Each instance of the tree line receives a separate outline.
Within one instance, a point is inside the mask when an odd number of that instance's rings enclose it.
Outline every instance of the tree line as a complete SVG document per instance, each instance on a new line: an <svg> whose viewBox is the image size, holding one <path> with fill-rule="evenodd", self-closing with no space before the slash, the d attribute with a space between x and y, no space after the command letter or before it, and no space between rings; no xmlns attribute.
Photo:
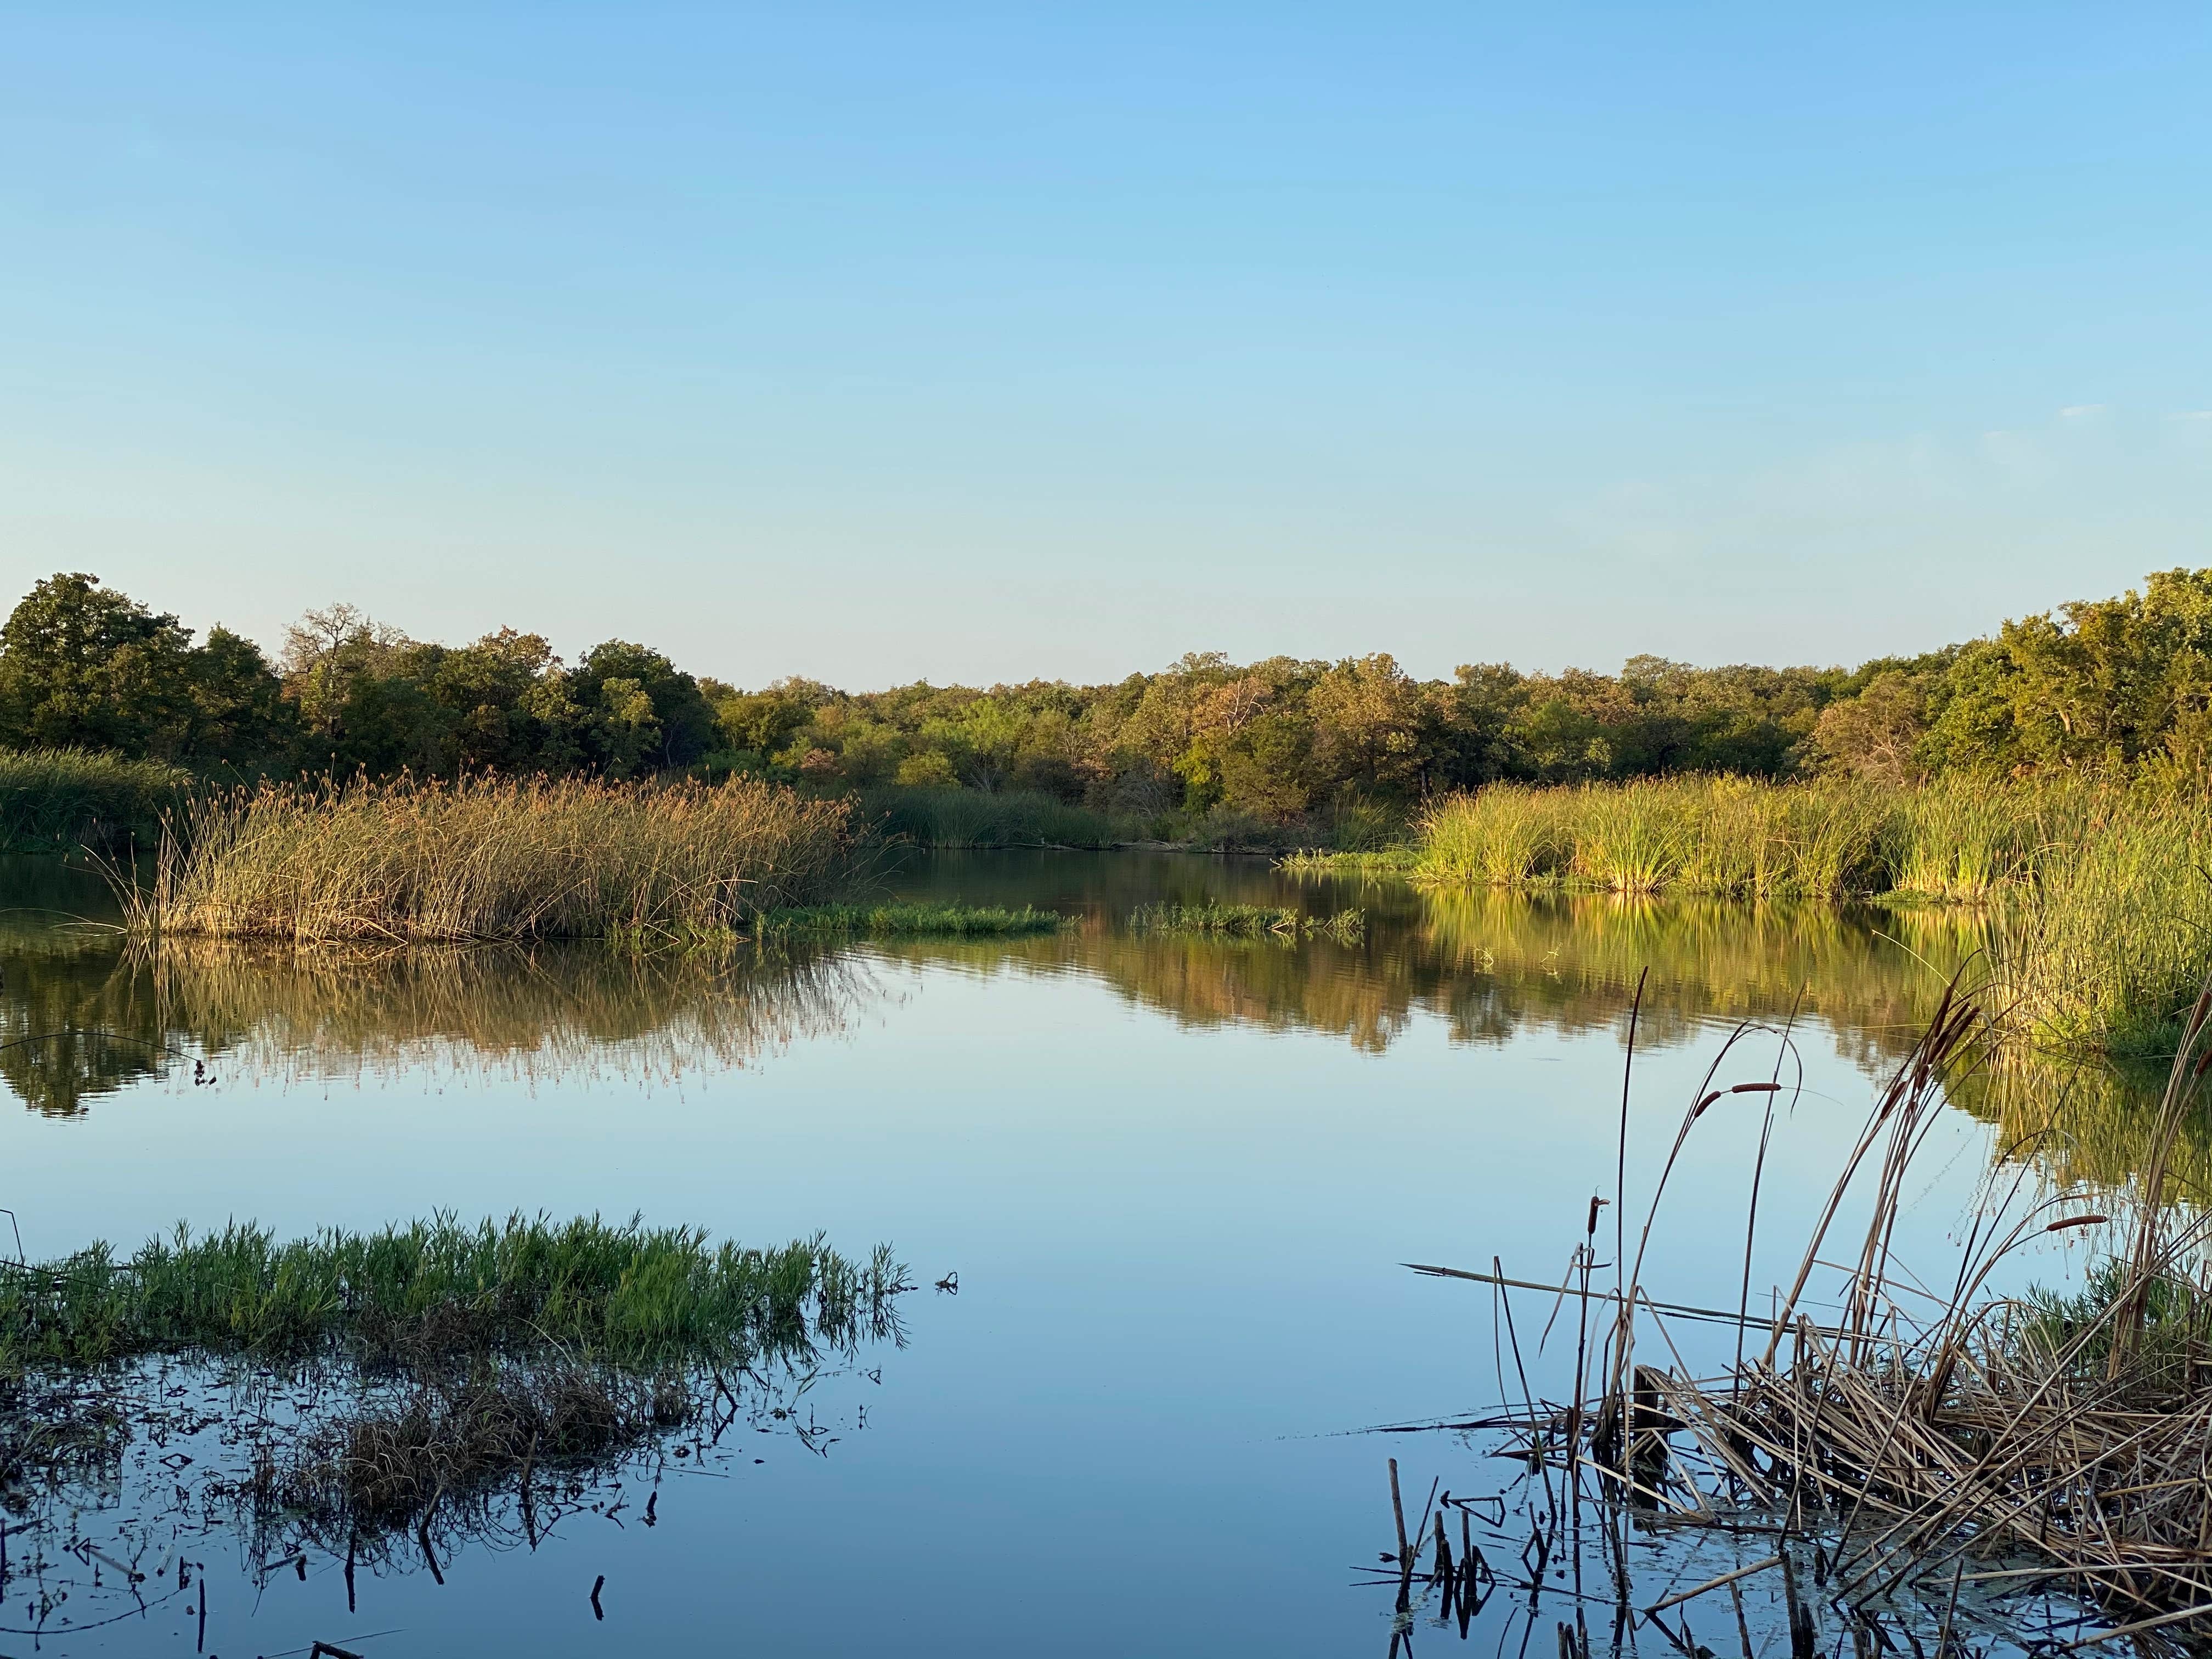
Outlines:
<svg viewBox="0 0 2212 1659"><path fill-rule="evenodd" d="M1693 666L1654 656L1632 657L1618 672L1526 673L1503 664L1464 665L1447 681L1413 678L1386 653L1328 662L1280 657L1243 665L1206 653L1105 685L908 686L857 694L798 678L750 690L685 672L650 646L611 640L565 663L542 635L505 628L462 647L421 641L343 605L307 613L271 660L256 643L217 625L204 635L79 572L40 580L0 626L0 746L77 746L172 762L213 776L591 773L612 778L754 772L823 792L880 786L1041 793L1107 812L1231 816L1276 825L1407 805L1437 793L1501 780L1566 783L1697 771L1773 777L1840 772L1900 784L1945 771L2125 768L2196 781L2212 765L2212 569L2154 572L2140 591L2005 623L1996 635L1923 655L1840 667Z"/></svg>

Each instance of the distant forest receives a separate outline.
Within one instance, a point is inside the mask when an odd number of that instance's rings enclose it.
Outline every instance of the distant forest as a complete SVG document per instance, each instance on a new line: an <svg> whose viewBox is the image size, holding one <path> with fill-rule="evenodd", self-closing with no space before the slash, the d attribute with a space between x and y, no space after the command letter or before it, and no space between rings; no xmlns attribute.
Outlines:
<svg viewBox="0 0 2212 1659"><path fill-rule="evenodd" d="M1895 785L1956 769L2144 769L2195 782L2212 766L2212 569L2152 574L2141 591L2005 623L1994 635L1916 657L1878 659L1854 668L1695 667L1655 656L1633 657L1617 672L1524 673L1502 663L1462 665L1449 680L1416 680L1384 653L1327 662L1281 657L1242 665L1206 653L1106 685L908 686L856 694L796 678L750 690L685 672L650 646L611 640L564 664L542 635L505 629L463 647L423 642L343 605L310 612L289 630L277 659L219 625L204 636L82 573L40 580L0 627L0 746L80 747L172 762L210 777L590 772L615 779L755 773L822 792L895 786L987 792L1032 791L1103 812L1310 823L1347 811L1401 811L1425 797L1500 780L1564 783L1691 772L1854 775Z"/></svg>

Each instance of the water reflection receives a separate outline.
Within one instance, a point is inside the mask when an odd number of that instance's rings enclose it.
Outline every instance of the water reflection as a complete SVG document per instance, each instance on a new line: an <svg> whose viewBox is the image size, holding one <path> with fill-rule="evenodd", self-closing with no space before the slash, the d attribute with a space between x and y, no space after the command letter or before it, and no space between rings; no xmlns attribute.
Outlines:
<svg viewBox="0 0 2212 1659"><path fill-rule="evenodd" d="M878 963L988 975L1083 974L1188 1028L1236 1026L1325 1033L1372 1054L1387 1051L1419 1017L1440 1020L1455 1042L1501 1047L1525 1031L1620 1035L1642 975L1641 1041L1662 1046L1690 1042L1714 1023L1817 1018L1844 1056L1873 1072L1905 1051L1955 969L1982 945L1975 912L1419 889L1397 882L1293 882L1257 861L1126 854L956 854L919 860L891 881L900 896L1053 907L1073 919L1063 933L1012 939L914 940L854 951L641 957L590 945L363 953L173 945L149 953L125 948L96 876L48 860L6 860L0 880L0 1079L33 1111L67 1117L101 1096L200 1060L223 1074L285 1082L428 1065L500 1068L525 1077L617 1073L661 1078L750 1064L799 1041L835 1035L887 994ZM2007 1143L2035 1147L2061 1176L2111 1184L2135 1169L2157 1079L2131 1071L2014 1058L1961 1089L1958 1103L2002 1127ZM1316 911L1360 906L1369 917L1364 940L1188 938L1132 930L1131 911L1158 902L1291 902ZM2185 1142L2182 1177L2212 1197L2212 1124L2193 1123Z"/></svg>
<svg viewBox="0 0 2212 1659"><path fill-rule="evenodd" d="M182 1066L209 1074L287 1083L419 1066L493 1068L523 1076L588 1076L599 1070L673 1079L696 1067L739 1067L801 1039L835 1035L872 994L863 961L821 952L786 952L735 959L708 954L642 956L586 944L565 947L308 951L193 940L147 950L126 945L80 873L18 862L1 876L13 894L45 902L10 908L0 922L0 1079L31 1109L57 1117L82 1114L90 1101Z"/></svg>
<svg viewBox="0 0 2212 1659"><path fill-rule="evenodd" d="M1850 1053L1870 1066L1905 1052L1935 1006L1950 975L1979 945L1979 922L1972 914L1482 891L1433 892L1380 886L1329 897L1316 908L1364 901L1370 923L1363 942L1163 937L1127 929L1122 917L1093 911L1069 934L1011 942L901 943L888 953L913 963L957 963L972 970L1086 971L1105 978L1131 1000L1194 1026L1238 1024L1328 1032L1370 1052L1384 1052L1418 1013L1443 1019L1456 1041L1502 1047L1527 1028L1573 1034L1624 1028L1641 973L1648 969L1640 1024L1646 1042L1686 1042L1710 1023L1816 1016L1832 1026Z"/></svg>
<svg viewBox="0 0 2212 1659"><path fill-rule="evenodd" d="M427 1575L442 1587L456 1574L490 1603L502 1588L480 1577L487 1556L538 1552L601 1526L657 1528L663 1490L696 1480L732 1480L773 1448L796 1448L817 1459L867 1425L867 1398L883 1379L858 1347L781 1357L733 1369L637 1376L551 1358L440 1374L384 1376L326 1363L283 1371L231 1361L146 1362L100 1377L30 1376L11 1385L0 1419L0 1497L8 1506L0 1573L0 1631L57 1642L126 1620L216 1652L265 1633L252 1628L262 1597L276 1579L342 1574L348 1614L385 1612L378 1583Z"/></svg>

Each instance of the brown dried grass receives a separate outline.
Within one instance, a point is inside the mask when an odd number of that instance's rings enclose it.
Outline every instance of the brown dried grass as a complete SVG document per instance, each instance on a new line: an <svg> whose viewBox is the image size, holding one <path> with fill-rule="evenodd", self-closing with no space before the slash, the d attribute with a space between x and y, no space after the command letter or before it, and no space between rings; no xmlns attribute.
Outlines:
<svg viewBox="0 0 2212 1659"><path fill-rule="evenodd" d="M131 929L137 933L403 943L702 935L726 933L769 910L827 902L843 895L856 871L847 804L805 799L788 789L740 776L720 785L625 785L585 779L365 782L313 788L287 785L214 795L193 803L164 835L149 885L118 871L115 879Z"/></svg>

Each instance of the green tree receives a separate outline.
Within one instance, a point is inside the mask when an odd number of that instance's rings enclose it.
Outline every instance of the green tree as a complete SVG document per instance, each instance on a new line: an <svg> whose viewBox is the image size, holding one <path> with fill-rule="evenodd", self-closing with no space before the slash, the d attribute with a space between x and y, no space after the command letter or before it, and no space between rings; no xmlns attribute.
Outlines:
<svg viewBox="0 0 2212 1659"><path fill-rule="evenodd" d="M718 734L717 719L693 676L678 671L663 653L629 641L609 641L591 649L571 677L570 695L588 716L582 732L586 754L611 775L629 776L640 770L683 768L699 760L714 748Z"/></svg>
<svg viewBox="0 0 2212 1659"><path fill-rule="evenodd" d="M186 763L255 769L278 763L287 747L290 726L275 677L255 646L219 626L199 647L173 615L153 612L86 573L59 573L36 584L0 627L0 738L24 746L81 745Z"/></svg>

